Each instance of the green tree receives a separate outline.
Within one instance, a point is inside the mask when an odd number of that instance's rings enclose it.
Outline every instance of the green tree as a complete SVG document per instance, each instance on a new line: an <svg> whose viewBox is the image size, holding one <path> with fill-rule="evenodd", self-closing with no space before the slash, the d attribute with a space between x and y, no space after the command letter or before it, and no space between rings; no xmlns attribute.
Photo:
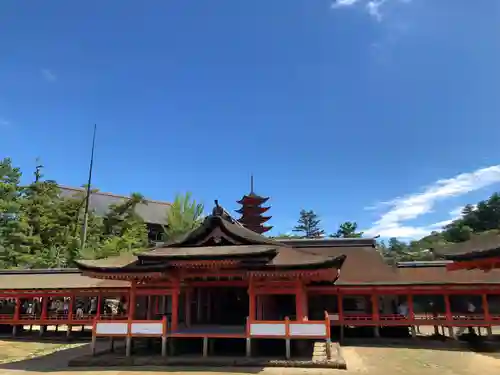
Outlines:
<svg viewBox="0 0 500 375"><path fill-rule="evenodd" d="M37 263L36 258L44 251L47 246L55 245L60 239L60 234L56 223L59 217L58 206L60 198L60 191L55 181L47 180L43 180L43 165L37 165L34 174L35 178L34 181L23 189L22 194L21 206L22 216L27 221L27 241L30 248L28 260L27 258L25 267L31 267Z"/></svg>
<svg viewBox="0 0 500 375"><path fill-rule="evenodd" d="M321 220L317 214L312 210L301 210L297 225L293 228L293 232L300 233L302 238L319 238L323 236L325 232L320 226Z"/></svg>
<svg viewBox="0 0 500 375"><path fill-rule="evenodd" d="M86 197L86 191L67 197L62 197L61 192L55 181L45 180L43 174L43 165L37 161L33 181L25 187L20 185L21 171L13 166L11 159L2 159L0 163L0 268L44 268L71 267L78 258L100 258L141 249L147 247L147 227L136 211L137 205L147 203L139 193L132 194L130 198L110 207L106 215L99 217L91 210L88 214L87 237L87 246L82 254L80 247L80 239L82 232L83 214Z"/></svg>
<svg viewBox="0 0 500 375"><path fill-rule="evenodd" d="M21 208L21 188L20 184L21 172L19 168L13 167L11 159L6 158L0 161L0 268L6 268L22 266L29 255L30 249L27 242L27 224Z"/></svg>
<svg viewBox="0 0 500 375"><path fill-rule="evenodd" d="M98 259L116 255L125 252L132 252L136 250L144 249L148 245L147 231L147 227L142 218L137 214L136 207L140 204L147 204L147 202L140 193L132 193L130 198L120 203L111 205L108 211L102 220L103 224L103 242L99 245L90 247L92 252L91 257ZM87 251L81 256L89 257L89 252Z"/></svg>
<svg viewBox="0 0 500 375"><path fill-rule="evenodd" d="M83 186L84 189L80 192L69 197L60 198L56 200L57 206L55 209L57 214L52 223L55 235L50 243L45 244L42 258L51 259L51 254L61 254L62 259L55 262L51 260L53 266L49 266L50 262L44 261L48 268L59 267L70 267L74 266L74 261L82 257L86 258L88 256L93 257L93 253L98 253L102 241L104 236L104 227L102 218L96 216L91 209L88 214L86 245L84 253L81 253L81 238L85 203L86 199L86 186ZM97 191L92 189L91 194Z"/></svg>
<svg viewBox="0 0 500 375"><path fill-rule="evenodd" d="M330 235L329 237L336 238L360 238L363 236L363 232L358 232L358 224L355 222L351 222L347 221L347 222L342 223L336 233Z"/></svg>
<svg viewBox="0 0 500 375"><path fill-rule="evenodd" d="M167 211L167 226L164 226L165 235L167 240L174 240L188 233L200 225L203 219L204 205L193 200L191 193L188 192L184 194L177 194L173 202Z"/></svg>
<svg viewBox="0 0 500 375"><path fill-rule="evenodd" d="M466 241L470 239L473 232L472 228L467 225L466 226L462 220L458 220L448 226L447 226L443 232L443 236L446 241L455 243L458 242L462 242Z"/></svg>

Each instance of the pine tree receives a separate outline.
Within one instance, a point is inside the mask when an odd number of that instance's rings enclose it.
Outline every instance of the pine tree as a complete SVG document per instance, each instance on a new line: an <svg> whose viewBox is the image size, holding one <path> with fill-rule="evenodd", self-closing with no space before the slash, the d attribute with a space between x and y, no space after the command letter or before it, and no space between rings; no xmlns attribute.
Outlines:
<svg viewBox="0 0 500 375"><path fill-rule="evenodd" d="M148 243L148 234L146 225L143 220L136 212L136 208L138 204L147 204L147 202L141 194L137 193L133 193L130 198L121 203L111 205L108 212L103 218L103 241L99 247L93 247L91 257L97 259L113 256L125 252L132 252L135 250L144 249ZM88 251L82 256L89 257L89 251Z"/></svg>
<svg viewBox="0 0 500 375"><path fill-rule="evenodd" d="M43 180L43 165L37 164L34 174L35 178L33 182L22 190L21 212L27 223L27 242L30 249L24 260L25 266L31 268L37 264L37 260L46 249L48 247L57 244L60 239L60 230L58 230L57 221L59 217L58 206L60 198L60 191L56 182L49 180Z"/></svg>
<svg viewBox="0 0 500 375"><path fill-rule="evenodd" d="M363 236L363 232L357 232L358 226L356 222L349 222L349 221L341 224L339 228L335 234L330 235L330 237L335 238L360 238Z"/></svg>
<svg viewBox="0 0 500 375"><path fill-rule="evenodd" d="M320 227L320 223L321 221L316 213L312 210L307 211L305 210L301 210L299 219L297 225L293 228L293 232L301 233L303 238L319 238L323 236L325 232Z"/></svg>
<svg viewBox="0 0 500 375"><path fill-rule="evenodd" d="M0 160L0 268L6 268L22 266L26 256L29 252L29 246L27 246L27 235L26 237L27 224L21 210L21 188L20 184L21 172L19 168L13 167L11 159L7 158Z"/></svg>

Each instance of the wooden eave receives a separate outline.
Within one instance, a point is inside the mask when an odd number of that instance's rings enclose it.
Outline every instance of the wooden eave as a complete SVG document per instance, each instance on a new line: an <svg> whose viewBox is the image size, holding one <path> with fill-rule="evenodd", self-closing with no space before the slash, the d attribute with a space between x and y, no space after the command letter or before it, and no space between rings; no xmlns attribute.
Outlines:
<svg viewBox="0 0 500 375"><path fill-rule="evenodd" d="M500 256L495 257L488 257L469 260L460 261L456 261L447 265L446 267L448 271L464 270L468 270L479 269L488 272L494 269L500 269Z"/></svg>
<svg viewBox="0 0 500 375"><path fill-rule="evenodd" d="M169 247L156 249L152 251L138 254L139 260L150 261L168 262L165 264L172 264L172 262L180 261L203 262L211 261L215 262L224 261L238 260L242 261L255 258L266 258L269 260L276 255L279 248L275 247L256 245L245 245L241 246L226 246L204 247L194 247L189 249L201 250L195 254L184 253L186 248L182 247ZM248 251L230 252L229 250L239 249L242 250L248 249ZM220 250L220 252L214 252L214 250ZM224 252L227 248L228 252Z"/></svg>
<svg viewBox="0 0 500 375"><path fill-rule="evenodd" d="M82 275L90 277L99 279L118 280L126 280L124 281L133 280L152 279L163 278L167 275L163 272L122 272L115 270L111 272L87 270L82 272Z"/></svg>

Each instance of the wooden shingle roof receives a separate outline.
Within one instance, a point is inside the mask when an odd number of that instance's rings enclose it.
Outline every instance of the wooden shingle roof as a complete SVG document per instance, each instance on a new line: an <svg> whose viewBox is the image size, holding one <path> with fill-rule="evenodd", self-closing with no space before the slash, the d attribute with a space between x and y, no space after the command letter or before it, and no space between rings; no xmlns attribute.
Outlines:
<svg viewBox="0 0 500 375"><path fill-rule="evenodd" d="M470 240L463 242L446 245L440 248L432 249L433 252L437 255L443 257L448 260L457 261L468 261L494 257L500 257L500 235L497 231L493 232L478 234L472 236Z"/></svg>
<svg viewBox="0 0 500 375"><path fill-rule="evenodd" d="M167 224L167 211L171 203L153 200L146 200L147 204L138 204L136 207L136 213L143 219L145 223L152 224L159 224L163 225ZM89 204L90 209L94 211L99 216L103 216L108 212L110 205L124 203L129 197L109 193L99 192L91 193ZM63 186L59 186L62 197L72 197L85 191L81 188L78 188Z"/></svg>
<svg viewBox="0 0 500 375"><path fill-rule="evenodd" d="M116 280L104 280L83 276L78 269L53 269L51 270L4 270L0 271L0 291L5 290L48 290L66 289L107 288L127 288L130 284L129 282Z"/></svg>

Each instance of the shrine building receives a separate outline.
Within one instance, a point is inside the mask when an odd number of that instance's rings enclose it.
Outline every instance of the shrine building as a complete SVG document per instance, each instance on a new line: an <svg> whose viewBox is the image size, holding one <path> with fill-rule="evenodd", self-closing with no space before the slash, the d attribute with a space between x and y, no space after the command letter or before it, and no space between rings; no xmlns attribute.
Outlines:
<svg viewBox="0 0 500 375"><path fill-rule="evenodd" d="M275 240L249 229L229 216L217 203L212 214L206 217L200 226L182 238L138 254L127 254L100 260L77 262L78 269L50 270L9 270L0 272L0 325L12 330L13 335L21 335L29 325L41 326L40 334L44 334L47 326L68 326L67 334L72 335L74 327L90 325L93 349L98 338L124 339L127 357L134 354L134 342L148 338L157 341L159 348L158 355L174 355L181 350L183 340L200 340L200 355L210 355L212 343L227 340L240 343L244 355L253 356L262 340L277 340L283 343L287 359L291 356L295 344L302 341L341 342L346 336L353 335L360 329L371 331L374 337L386 336L395 331L404 331L410 339L415 336L418 326L446 326L452 334L457 327L483 327L490 335L492 326L500 325L500 270L494 270L499 258L500 236L473 246L476 242L462 244L442 261L422 262L404 262L393 266L386 263L377 249L374 238ZM472 313L467 307L472 304L475 308Z"/></svg>

